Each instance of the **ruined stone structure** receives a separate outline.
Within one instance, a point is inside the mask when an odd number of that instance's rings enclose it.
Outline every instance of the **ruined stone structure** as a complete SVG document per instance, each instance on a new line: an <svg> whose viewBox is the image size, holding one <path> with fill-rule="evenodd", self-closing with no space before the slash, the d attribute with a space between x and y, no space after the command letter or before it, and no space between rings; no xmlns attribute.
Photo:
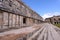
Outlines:
<svg viewBox="0 0 60 40"><path fill-rule="evenodd" d="M45 21L49 23L56 24L60 23L60 14L59 16L55 16L48 18L45 19Z"/></svg>
<svg viewBox="0 0 60 40"><path fill-rule="evenodd" d="M0 29L15 28L24 27L26 26L30 26L36 23L37 25L37 23L41 23L43 19L42 18L41 16L40 16L34 11L24 4L22 1L18 0L0 0Z"/></svg>

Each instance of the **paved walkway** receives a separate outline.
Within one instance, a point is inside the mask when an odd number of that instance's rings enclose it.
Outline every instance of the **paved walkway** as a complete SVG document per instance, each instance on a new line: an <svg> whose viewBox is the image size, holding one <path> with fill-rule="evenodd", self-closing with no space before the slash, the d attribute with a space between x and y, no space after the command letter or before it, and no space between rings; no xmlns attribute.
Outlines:
<svg viewBox="0 0 60 40"><path fill-rule="evenodd" d="M26 40L60 40L60 28L57 27L51 24L47 23L38 24L38 25L37 24L33 26L30 27L22 28L22 29L10 30L11 31L3 32L3 33L0 33L0 40L16 40L17 38L19 38L27 34L32 33L33 31L36 31L31 37L27 38ZM38 31L36 31L37 29ZM39 30L38 30L39 29Z"/></svg>
<svg viewBox="0 0 60 40"><path fill-rule="evenodd" d="M42 24L45 26L41 26L43 27L39 30L33 35L31 35L33 36L27 39L29 40L60 40L60 29L57 27L51 24L46 23Z"/></svg>
<svg viewBox="0 0 60 40"><path fill-rule="evenodd" d="M0 40L14 40L23 36L27 34L31 33L36 30L40 28L39 26L41 25L36 25L36 24L33 26L24 28L12 30L0 33Z"/></svg>

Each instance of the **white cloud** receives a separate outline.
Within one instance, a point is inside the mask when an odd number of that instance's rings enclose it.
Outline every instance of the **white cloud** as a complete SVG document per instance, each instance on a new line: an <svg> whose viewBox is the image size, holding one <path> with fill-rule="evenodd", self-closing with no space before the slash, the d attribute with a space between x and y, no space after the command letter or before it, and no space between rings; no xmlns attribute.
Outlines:
<svg viewBox="0 0 60 40"><path fill-rule="evenodd" d="M42 16L44 19L47 18L54 16L60 15L60 12L55 12L51 13L46 13Z"/></svg>

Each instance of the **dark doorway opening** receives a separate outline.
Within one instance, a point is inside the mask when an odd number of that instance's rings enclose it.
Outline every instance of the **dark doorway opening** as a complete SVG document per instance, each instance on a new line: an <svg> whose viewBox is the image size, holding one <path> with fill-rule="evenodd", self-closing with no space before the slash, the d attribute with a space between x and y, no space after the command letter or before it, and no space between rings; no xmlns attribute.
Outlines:
<svg viewBox="0 0 60 40"><path fill-rule="evenodd" d="M26 18L23 18L23 24L26 24Z"/></svg>
<svg viewBox="0 0 60 40"><path fill-rule="evenodd" d="M54 22L55 24L57 23L55 22Z"/></svg>

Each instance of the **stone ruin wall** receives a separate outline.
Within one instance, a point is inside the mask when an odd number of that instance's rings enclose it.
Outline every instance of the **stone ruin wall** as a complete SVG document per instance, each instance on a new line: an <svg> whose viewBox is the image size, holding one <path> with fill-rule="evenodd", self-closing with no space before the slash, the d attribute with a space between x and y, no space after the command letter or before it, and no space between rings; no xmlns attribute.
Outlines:
<svg viewBox="0 0 60 40"><path fill-rule="evenodd" d="M35 12L28 7L22 2L18 0L0 0L0 29L4 29L14 27L12 28L16 27L14 28L18 27L17 28L25 26L29 26L35 23L39 23L43 20L41 16L40 16ZM25 18L26 22L27 23L23 23L23 18Z"/></svg>

